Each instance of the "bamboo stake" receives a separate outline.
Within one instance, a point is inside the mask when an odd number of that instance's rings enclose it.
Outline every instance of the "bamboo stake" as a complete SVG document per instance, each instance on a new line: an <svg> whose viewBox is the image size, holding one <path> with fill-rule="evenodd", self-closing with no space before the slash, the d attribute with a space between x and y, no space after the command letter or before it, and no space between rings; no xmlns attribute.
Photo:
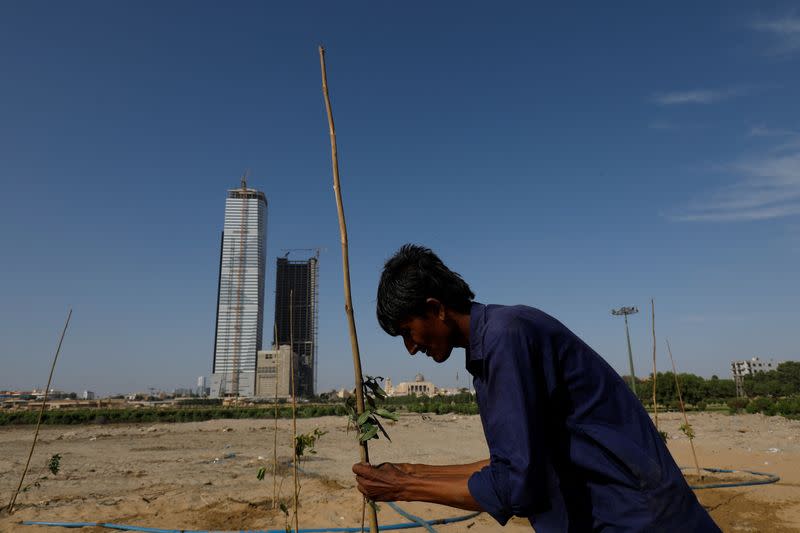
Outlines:
<svg viewBox="0 0 800 533"><path fill-rule="evenodd" d="M334 122L328 88L325 59L325 49L320 45L319 50L323 93L328 121L331 149L333 184L336 202L341 240L344 286L345 310L348 321L353 360L356 401L356 410L359 415L364 412L363 381L360 354L354 317L351 294L347 231L340 184L337 147ZM370 533L378 533L377 513L373 505L369 505ZM362 463L369 463L369 455L367 442L360 442L360 458Z"/></svg>
<svg viewBox="0 0 800 533"><path fill-rule="evenodd" d="M656 345L655 322L654 299L651 298L651 313L652 325L653 347L653 399L654 421L656 429L658 430L658 420L657 397L657 379L656 356Z"/></svg>
<svg viewBox="0 0 800 533"><path fill-rule="evenodd" d="M40 410L38 417L33 440L27 460L17 488L7 508L8 513L12 514L16 499L21 489L31 461L37 441L40 427L44 412L54 370L72 313L72 309L70 307L64 327L62 331L55 355L51 367Z"/></svg>
<svg viewBox="0 0 800 533"><path fill-rule="evenodd" d="M292 409L292 433L293 465L294 494L293 501L294 510L295 532L299 532L298 499L299 499L298 472L298 459L296 442L297 436L296 411L295 367L294 362L293 337L293 290L290 290L289 303L289 322L290 336L289 341L291 352L290 356Z"/></svg>
<svg viewBox="0 0 800 533"><path fill-rule="evenodd" d="M274 324L274 331L276 355L275 389L274 406L274 431L273 454L273 498L272 505L273 509L277 508L278 503L277 478L278 473L277 452L278 428L278 385L280 373L279 370L280 358L280 344L278 336L277 321Z"/></svg>
<svg viewBox="0 0 800 533"><path fill-rule="evenodd" d="M674 377L680 405L684 420L689 432L691 432L691 427L688 421L680 389L678 377L674 360L668 338L666 340L668 351L672 365ZM693 444L693 435L687 433L689 440L698 477L702 477L694 445Z"/></svg>

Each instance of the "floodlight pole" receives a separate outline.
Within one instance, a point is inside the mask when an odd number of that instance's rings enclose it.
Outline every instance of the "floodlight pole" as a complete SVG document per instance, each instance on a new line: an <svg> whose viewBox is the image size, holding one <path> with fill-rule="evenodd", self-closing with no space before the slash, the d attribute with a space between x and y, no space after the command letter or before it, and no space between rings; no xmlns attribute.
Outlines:
<svg viewBox="0 0 800 533"><path fill-rule="evenodd" d="M635 395L637 393L636 388L636 381L632 353L628 322L628 315L638 313L638 308L634 307L621 307L620 309L611 309L611 314L615 316L623 316L624 318L629 360L630 372L630 385Z"/></svg>

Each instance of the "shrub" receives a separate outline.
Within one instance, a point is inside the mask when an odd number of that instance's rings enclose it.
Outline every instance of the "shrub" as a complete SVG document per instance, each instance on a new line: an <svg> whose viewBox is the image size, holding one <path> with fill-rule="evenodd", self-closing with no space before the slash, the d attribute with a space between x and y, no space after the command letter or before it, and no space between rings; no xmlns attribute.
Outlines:
<svg viewBox="0 0 800 533"><path fill-rule="evenodd" d="M755 413L762 413L768 416L772 416L776 414L776 408L774 400L768 397L759 397L751 400L746 408L747 412L752 414Z"/></svg>
<svg viewBox="0 0 800 533"><path fill-rule="evenodd" d="M747 398L731 398L726 402L729 408L730 414L735 414L748 407L749 401Z"/></svg>

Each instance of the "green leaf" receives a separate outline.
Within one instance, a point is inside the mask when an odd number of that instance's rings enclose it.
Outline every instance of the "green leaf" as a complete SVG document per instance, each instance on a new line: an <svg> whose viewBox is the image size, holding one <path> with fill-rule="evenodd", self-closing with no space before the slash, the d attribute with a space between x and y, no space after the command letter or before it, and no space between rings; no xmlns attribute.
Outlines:
<svg viewBox="0 0 800 533"><path fill-rule="evenodd" d="M359 416L356 422L357 426L361 426L370 418L371 414L370 410L366 410Z"/></svg>
<svg viewBox="0 0 800 533"><path fill-rule="evenodd" d="M396 421L398 421L400 417L396 414L383 408L379 408L374 412L379 416Z"/></svg>
<svg viewBox="0 0 800 533"><path fill-rule="evenodd" d="M368 427L361 435L359 440L362 442L366 442L366 441L376 437L378 431L378 427L374 425L365 425L365 427Z"/></svg>
<svg viewBox="0 0 800 533"><path fill-rule="evenodd" d="M265 467L262 467L258 469L257 475L257 479L259 480L263 480L265 476L266 471Z"/></svg>

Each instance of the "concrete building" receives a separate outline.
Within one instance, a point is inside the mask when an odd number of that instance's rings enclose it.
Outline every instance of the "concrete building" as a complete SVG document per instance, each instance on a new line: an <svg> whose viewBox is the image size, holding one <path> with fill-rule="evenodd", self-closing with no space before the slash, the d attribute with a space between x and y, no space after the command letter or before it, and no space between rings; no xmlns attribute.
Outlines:
<svg viewBox="0 0 800 533"><path fill-rule="evenodd" d="M765 372L775 370L781 363L771 359L763 361L758 357L754 357L749 360L733 361L731 363L731 371L734 378L747 375L751 375L760 372Z"/></svg>
<svg viewBox="0 0 800 533"><path fill-rule="evenodd" d="M286 257L277 258L275 298L275 329L277 333L273 341L273 345L292 344L292 349L298 358L298 365L296 390L299 397L310 398L316 394L317 346L318 314L318 256L301 261L291 261Z"/></svg>
<svg viewBox="0 0 800 533"><path fill-rule="evenodd" d="M255 395L256 355L262 346L262 336L266 248L267 200L264 193L248 187L244 176L240 188L229 190L226 198L224 225L221 242L215 339L210 392L213 397L246 397Z"/></svg>
<svg viewBox="0 0 800 533"><path fill-rule="evenodd" d="M763 361L758 357L754 357L749 360L731 361L731 370L736 387L736 391L737 397L745 397L743 381L745 376L775 370L781 363L773 360Z"/></svg>
<svg viewBox="0 0 800 533"><path fill-rule="evenodd" d="M81 395L81 399L86 400L94 400L96 396L94 392L92 391L84 390Z"/></svg>
<svg viewBox="0 0 800 533"><path fill-rule="evenodd" d="M258 352L256 370L256 396L266 398L274 398L277 393L277 398L291 398L291 369L297 367L297 358L296 354L292 354L291 347L287 344L275 349ZM294 361L291 360L294 355Z"/></svg>
<svg viewBox="0 0 800 533"><path fill-rule="evenodd" d="M426 396L433 397L436 393L436 388L434 384L425 380L424 376L420 373L415 376L414 382L403 382L399 383L395 386L392 382L391 378L386 379L384 389L388 396L405 396L413 394L421 396Z"/></svg>

